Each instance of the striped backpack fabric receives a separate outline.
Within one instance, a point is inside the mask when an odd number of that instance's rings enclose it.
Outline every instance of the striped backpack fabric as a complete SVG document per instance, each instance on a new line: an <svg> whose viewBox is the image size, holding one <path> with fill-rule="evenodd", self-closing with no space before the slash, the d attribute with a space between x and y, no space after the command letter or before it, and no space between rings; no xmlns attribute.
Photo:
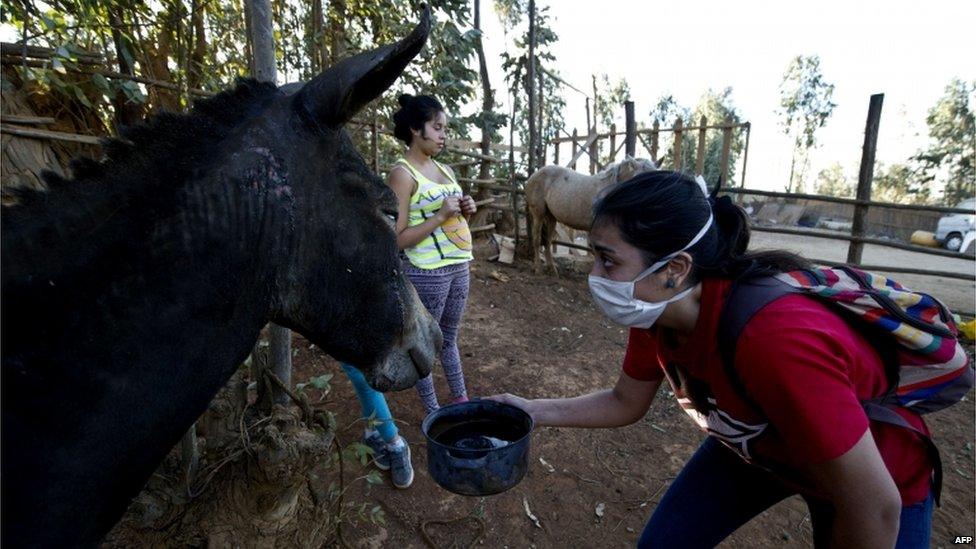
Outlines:
<svg viewBox="0 0 976 549"><path fill-rule="evenodd" d="M894 424L915 431L928 443L936 469L936 499L941 482L941 465L937 450L929 437L917 430L891 408L902 407L921 414L940 410L960 401L974 385L974 371L958 339L958 330L951 314L941 302L929 295L908 289L891 279L847 266L837 266L782 273L773 276L748 280L734 284L724 306L719 325L719 347L729 379L744 400L758 409L745 391L734 368L735 345L739 336L751 317L767 304L785 295L798 293L815 297L835 310L871 342L886 365L889 384L888 393L861 403L867 416L873 420Z"/></svg>

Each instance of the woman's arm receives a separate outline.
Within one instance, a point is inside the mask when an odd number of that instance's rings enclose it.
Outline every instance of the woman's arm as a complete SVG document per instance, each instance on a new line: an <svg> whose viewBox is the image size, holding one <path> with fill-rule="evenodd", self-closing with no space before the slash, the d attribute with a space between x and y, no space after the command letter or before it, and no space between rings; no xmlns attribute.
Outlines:
<svg viewBox="0 0 976 549"><path fill-rule="evenodd" d="M394 191L397 197L398 211L396 226L398 248L403 249L415 246L422 241L441 224L448 219L461 213L457 197L448 197L444 199L444 204L436 214L422 223L414 226L408 226L409 216L410 199L414 191L415 182L405 169L391 169L389 176L389 185Z"/></svg>
<svg viewBox="0 0 976 549"><path fill-rule="evenodd" d="M874 441L871 432L868 428L858 442L848 451L839 457L820 464L809 466L807 472L810 479L829 496L835 510L832 526L830 548L862 547L894 547L898 534L902 500L897 486L889 473Z"/></svg>
<svg viewBox="0 0 976 549"><path fill-rule="evenodd" d="M901 507L901 497L895 481L887 468L871 433L870 423L856 392L857 387L872 384L880 391L884 389L884 365L867 341L823 304L804 296L787 296L766 306L749 321L738 342L736 364L744 389L782 436L784 447L800 465L798 472L828 498L836 511L830 532L832 547L892 547L897 537ZM920 452L919 448L904 447L903 452Z"/></svg>
<svg viewBox="0 0 976 549"><path fill-rule="evenodd" d="M539 426L603 428L616 427L632 424L642 418L648 410L661 383L660 379L648 382L635 379L622 372L613 388L571 398L527 400L511 394L497 395L489 398L516 406L528 412Z"/></svg>

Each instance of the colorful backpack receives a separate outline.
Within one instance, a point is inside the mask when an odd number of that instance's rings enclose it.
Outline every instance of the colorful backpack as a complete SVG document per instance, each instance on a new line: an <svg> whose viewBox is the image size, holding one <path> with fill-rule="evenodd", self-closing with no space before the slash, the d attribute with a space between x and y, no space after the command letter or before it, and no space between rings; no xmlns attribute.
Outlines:
<svg viewBox="0 0 976 549"><path fill-rule="evenodd" d="M719 348L730 381L747 403L758 409L746 392L734 368L735 347L739 336L751 317L767 304L784 295L797 293L816 297L833 308L872 343L884 361L890 389L886 394L862 403L868 418L907 428L919 434L928 445L935 467L935 492L937 501L941 480L941 460L931 439L906 422L892 407L902 407L922 414L943 409L961 400L974 385L974 372L958 339L958 330L951 314L941 302L926 294L912 291L885 277L846 266L816 268L738 282L734 285L726 301L719 324Z"/></svg>

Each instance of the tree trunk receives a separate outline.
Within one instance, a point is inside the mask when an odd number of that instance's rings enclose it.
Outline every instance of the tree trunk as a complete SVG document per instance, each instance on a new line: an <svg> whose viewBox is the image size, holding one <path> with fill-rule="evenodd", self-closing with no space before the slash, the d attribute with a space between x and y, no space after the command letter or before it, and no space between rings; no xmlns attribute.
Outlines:
<svg viewBox="0 0 976 549"><path fill-rule="evenodd" d="M493 130L487 118L494 108L494 92L490 84L489 76L482 38L480 33L474 45L478 56L480 77L482 88L482 114L480 127L481 131L481 155L490 156L490 147ZM470 222L472 226L480 226L485 225L489 212L488 208L481 208L472 218ZM482 160L478 175L478 180L488 180L491 176L491 169L490 162ZM474 29L481 31L480 0L474 0ZM490 196L491 190L480 187L475 196L478 201L486 199Z"/></svg>
<svg viewBox="0 0 976 549"><path fill-rule="evenodd" d="M243 11L244 12L245 26L245 42L246 58L248 61L249 74L255 74L254 63L254 50L251 30L253 26L251 18L251 10L249 4L245 3Z"/></svg>
<svg viewBox="0 0 976 549"><path fill-rule="evenodd" d="M345 0L332 0L329 5L328 15L329 31L329 39L331 46L330 64L333 65L344 58L348 49L344 26L347 19L347 6Z"/></svg>
<svg viewBox="0 0 976 549"><path fill-rule="evenodd" d="M308 53L311 61L312 71L316 74L326 67L328 56L328 51L325 40L324 23L324 16L322 6L322 0L312 0L312 4L310 12L311 24L309 25L310 35L306 40L309 49Z"/></svg>
<svg viewBox="0 0 976 549"><path fill-rule="evenodd" d="M493 111L494 105L494 93L490 83L486 57L484 51L482 37L479 33L475 46L479 61L479 68L483 99L482 108L481 141L481 154L486 156L490 155L490 144L493 131L487 119L487 115ZM481 32L480 0L474 0L474 28ZM490 162L483 161L480 166L479 179L487 179L490 175Z"/></svg>
<svg viewBox="0 0 976 549"><path fill-rule="evenodd" d="M272 370L286 387L291 387L292 357L291 344L291 331L287 328L272 323L270 327L271 341L271 362ZM274 386L271 392L271 396L275 404L288 405L290 397L278 387Z"/></svg>
<svg viewBox="0 0 976 549"><path fill-rule="evenodd" d="M276 83L277 78L275 58L275 48L273 32L273 21L270 0L246 0L245 7L248 12L248 18L250 22L248 33L251 39L252 49L252 74L255 79L264 82Z"/></svg>
<svg viewBox="0 0 976 549"><path fill-rule="evenodd" d="M248 18L251 24L248 30L253 48L253 58L252 63L253 75L258 81L276 83L277 75L276 71L272 13L270 0L246 0L245 9L249 11ZM272 324L270 327L271 359L270 369L286 386L290 386L291 372L291 335L288 329ZM256 379L259 388L270 388L272 401L279 404L286 404L289 397L276 386L267 384L261 379ZM259 401L262 396L259 390Z"/></svg>
<svg viewBox="0 0 976 549"><path fill-rule="evenodd" d="M538 96L538 103L537 108L538 112L537 131L537 165L539 169L545 165L545 153L546 147L544 125L544 112L545 108L544 97L544 73L541 67L536 67L538 88L537 92Z"/></svg>
<svg viewBox="0 0 976 549"><path fill-rule="evenodd" d="M188 71L188 89L199 89L202 79L202 74L205 63L207 48L204 20L206 6L206 2L201 3L197 0L193 0L192 4L191 22L193 39Z"/></svg>
<svg viewBox="0 0 976 549"><path fill-rule="evenodd" d="M529 0L528 10L529 22L529 46L527 64L527 75L526 90L528 98L528 124L529 128L528 159L528 174L531 175L537 167L536 148L538 137L536 131L536 119L535 110L536 106L535 87L535 71L536 67L535 48L536 39L535 35L536 31L535 20L535 0Z"/></svg>
<svg viewBox="0 0 976 549"><path fill-rule="evenodd" d="M121 8L115 8L110 11L109 15L112 35L117 57L119 72L131 76L135 74L131 61L133 57L126 44L122 31L124 20L122 16ZM116 115L116 134L119 128L125 126L131 126L139 122L142 117L142 106L127 99L124 93L119 91L113 101Z"/></svg>

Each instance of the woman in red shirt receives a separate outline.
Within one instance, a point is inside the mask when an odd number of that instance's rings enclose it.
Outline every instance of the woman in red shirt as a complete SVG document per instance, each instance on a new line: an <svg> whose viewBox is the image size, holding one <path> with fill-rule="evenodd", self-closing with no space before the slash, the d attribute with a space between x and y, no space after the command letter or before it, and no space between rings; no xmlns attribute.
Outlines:
<svg viewBox="0 0 976 549"><path fill-rule="evenodd" d="M880 356L862 336L816 299L795 293L778 299L756 313L739 336L733 362L741 385L733 385L725 371L717 344L718 320L733 281L808 267L806 260L782 251L746 252L749 241L748 218L728 197L708 199L703 182L673 171L644 173L611 189L595 204L590 242L596 258L588 281L596 304L610 319L631 329L623 368L613 388L573 398L527 400L510 394L493 397L526 409L540 426L613 427L634 423L645 415L663 380L667 379L681 405L709 436L659 502L638 543L639 547L712 547L768 507L793 494L801 494L810 507L816 546L928 547L933 502L931 494L932 467L923 441L907 428L869 421L859 401L884 394L888 384ZM912 412L898 410L912 426L927 434L923 420Z"/></svg>

